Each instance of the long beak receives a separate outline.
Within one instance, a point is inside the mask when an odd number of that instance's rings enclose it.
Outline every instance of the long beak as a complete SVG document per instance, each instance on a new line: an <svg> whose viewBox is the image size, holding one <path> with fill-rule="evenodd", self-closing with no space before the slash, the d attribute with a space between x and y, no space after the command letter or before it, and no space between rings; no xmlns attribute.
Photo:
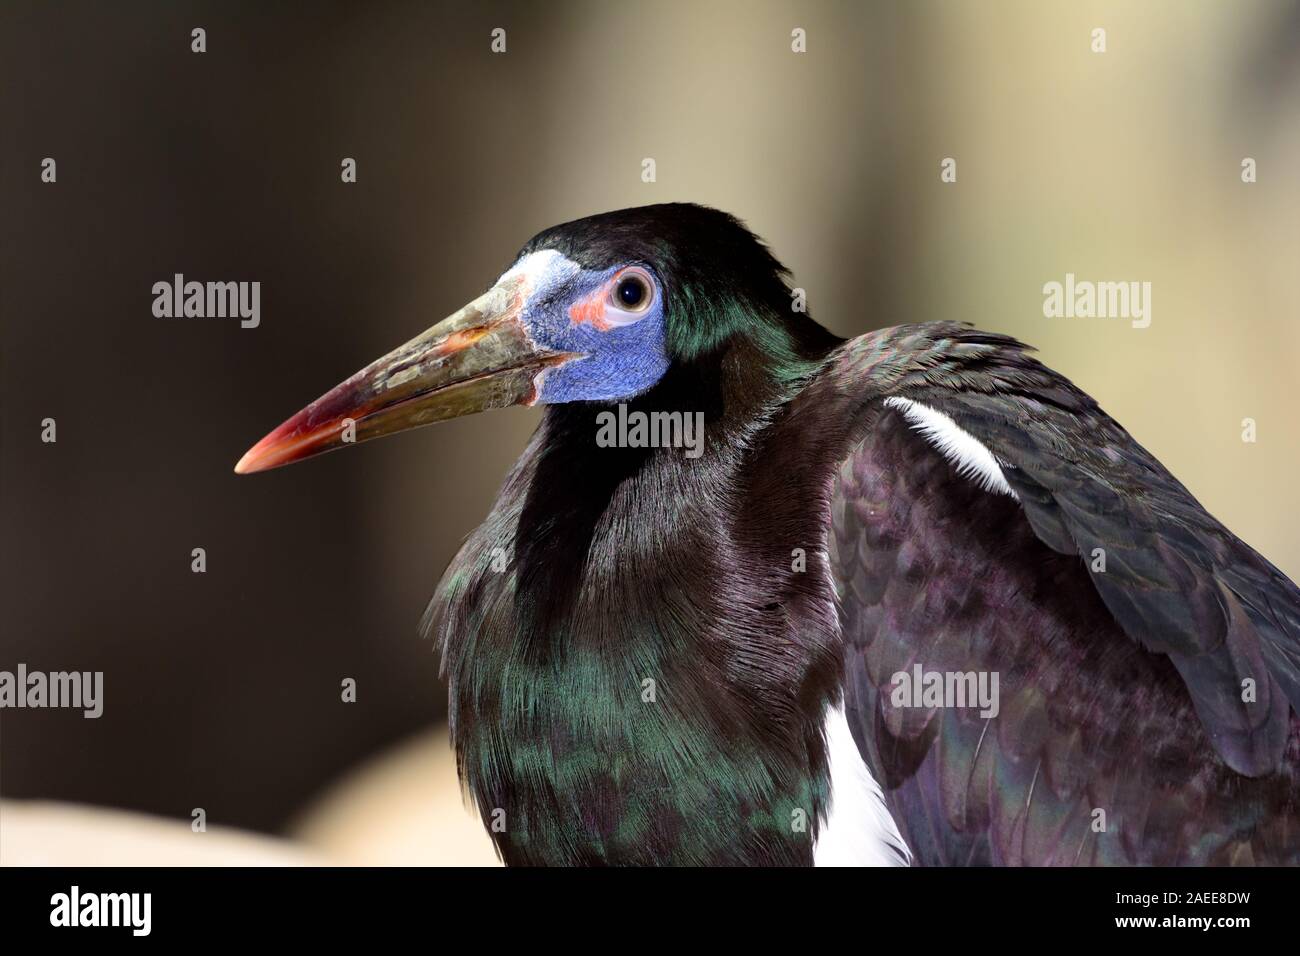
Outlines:
<svg viewBox="0 0 1300 956"><path fill-rule="evenodd" d="M536 346L520 318L525 291L522 278L511 277L433 327L363 369L298 412L252 447L234 467L237 474L260 472L352 444L491 408L530 403L535 399L535 379L543 369L580 357L572 353L552 352Z"/></svg>

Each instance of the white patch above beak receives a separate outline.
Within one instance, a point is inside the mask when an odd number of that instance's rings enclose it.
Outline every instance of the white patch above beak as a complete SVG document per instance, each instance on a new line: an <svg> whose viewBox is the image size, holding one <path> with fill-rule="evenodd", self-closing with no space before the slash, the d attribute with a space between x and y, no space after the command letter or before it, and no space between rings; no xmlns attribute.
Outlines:
<svg viewBox="0 0 1300 956"><path fill-rule="evenodd" d="M531 298L539 293L544 293L570 280L579 273L581 267L555 249L543 249L523 256L498 279L498 284L514 280L522 279L522 287L525 299Z"/></svg>

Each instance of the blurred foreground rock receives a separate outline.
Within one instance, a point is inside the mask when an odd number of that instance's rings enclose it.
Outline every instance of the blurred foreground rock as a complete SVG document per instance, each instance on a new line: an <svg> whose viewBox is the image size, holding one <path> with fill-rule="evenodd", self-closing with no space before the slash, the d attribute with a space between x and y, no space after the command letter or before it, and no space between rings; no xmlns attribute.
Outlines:
<svg viewBox="0 0 1300 956"><path fill-rule="evenodd" d="M189 822L79 804L26 800L0 800L0 866L140 866L499 865L492 846L476 815L464 805L445 726L421 735L363 764L328 788L302 812L284 839L210 824L205 832L193 833Z"/></svg>

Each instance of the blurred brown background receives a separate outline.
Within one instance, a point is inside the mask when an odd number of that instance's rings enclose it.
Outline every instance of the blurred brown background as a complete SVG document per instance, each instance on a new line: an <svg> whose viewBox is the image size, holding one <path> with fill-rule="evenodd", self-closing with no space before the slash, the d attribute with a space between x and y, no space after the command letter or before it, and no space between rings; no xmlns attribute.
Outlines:
<svg viewBox="0 0 1300 956"><path fill-rule="evenodd" d="M487 287L530 235L549 224L612 208L679 199L713 204L745 218L794 272L815 316L842 336L901 322L960 318L1023 338L1094 396L1230 527L1293 577L1300 575L1300 519L1292 503L1300 456L1295 423L1300 243L1300 8L1295 2L993 3L686 2L506 4L0 3L0 375L1 668L104 670L105 716L33 710L0 713L0 796L78 801L184 818L202 806L213 823L277 832L348 768L444 718L445 694L416 623L444 566L484 513L538 417L531 409L489 413L259 477L235 479L232 464L250 444L312 398ZM1070 272L1082 279L1152 282L1153 324L1140 331L1122 320L1044 319L1042 285ZM244 331L235 319L154 319L151 286L179 271L189 279L261 281L262 326ZM421 778L434 801L455 796L455 778L444 761ZM340 183L341 158L356 157L359 182ZM40 183L40 161L57 159L58 184ZM40 443L40 421L57 419L58 444ZM940 183L942 158L958 160L958 182ZM507 29L507 53L489 52L492 28ZM207 549L208 572L191 573L191 548ZM340 702L340 681L357 679L358 703ZM207 30L207 53L190 52L191 28ZM1242 184L1240 162L1257 159L1259 182ZM807 54L790 52L793 28L807 30ZM657 183L640 181L642 158L657 160ZM1244 417L1258 420L1258 442L1241 442ZM1091 52L1092 28L1106 28L1107 52Z"/></svg>

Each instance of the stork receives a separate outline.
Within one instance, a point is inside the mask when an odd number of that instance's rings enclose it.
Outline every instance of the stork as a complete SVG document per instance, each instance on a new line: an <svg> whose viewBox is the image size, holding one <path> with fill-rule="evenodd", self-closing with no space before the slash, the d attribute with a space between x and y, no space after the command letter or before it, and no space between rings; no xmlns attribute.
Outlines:
<svg viewBox="0 0 1300 956"><path fill-rule="evenodd" d="M1300 862L1300 592L1286 576L1215 520L1166 469L1088 396L1009 337L950 322L897 326L843 341L792 306L787 270L733 216L695 204L664 204L601 214L542 231L483 295L318 398L250 448L235 471L255 473L409 428L497 407L539 404L545 415L484 519L443 574L423 623L440 648L460 773L507 864L1274 864ZM695 456L669 443L596 440L613 414L701 416L704 445ZM996 689L996 702L952 699L960 689Z"/></svg>

